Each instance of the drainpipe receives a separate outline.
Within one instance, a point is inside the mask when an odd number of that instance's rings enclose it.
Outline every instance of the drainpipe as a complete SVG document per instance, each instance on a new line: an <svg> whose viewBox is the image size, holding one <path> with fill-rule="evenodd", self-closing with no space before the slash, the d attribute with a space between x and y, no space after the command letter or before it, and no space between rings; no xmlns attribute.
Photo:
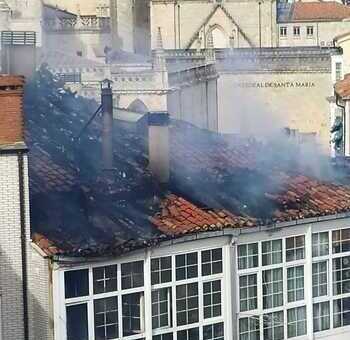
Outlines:
<svg viewBox="0 0 350 340"><path fill-rule="evenodd" d="M176 49L177 45L177 41L176 26L176 9L177 3L175 0L174 5L174 16L173 20L174 28L174 49Z"/></svg>
<svg viewBox="0 0 350 340"><path fill-rule="evenodd" d="M340 99L338 94L336 92L336 106L340 108L342 112L343 130L343 152L345 157L346 136L346 123L345 121L346 117L345 106L340 104L339 99Z"/></svg>
<svg viewBox="0 0 350 340"><path fill-rule="evenodd" d="M178 9L178 48L181 49L181 29L180 14L180 4L177 5Z"/></svg>
<svg viewBox="0 0 350 340"><path fill-rule="evenodd" d="M26 214L25 195L24 168L23 151L18 151L18 163L19 185L20 213L21 239L22 270L22 279L23 301L23 310L24 332L24 339L29 340L29 328L28 305L28 284L27 280L28 276L27 263L27 248L26 225Z"/></svg>

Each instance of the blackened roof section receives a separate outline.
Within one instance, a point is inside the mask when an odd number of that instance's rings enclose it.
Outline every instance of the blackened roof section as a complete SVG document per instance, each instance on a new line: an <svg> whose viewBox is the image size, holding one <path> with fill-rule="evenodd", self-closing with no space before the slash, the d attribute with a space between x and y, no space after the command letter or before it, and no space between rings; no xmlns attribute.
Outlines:
<svg viewBox="0 0 350 340"><path fill-rule="evenodd" d="M46 70L42 69L28 86L26 93L27 141L30 148L30 174L33 239L47 254L94 255L119 254L137 248L153 245L165 239L190 233L227 228L240 228L326 215L350 211L350 187L333 184L338 176L323 157L315 157L314 152L306 155L304 148L279 139L275 142L261 143L253 139L231 136L224 136L173 120L170 127L171 179L168 188L159 187L148 170L147 131L141 121L137 124L115 123L113 139L114 145L114 170L106 176L101 170L101 116L96 118L80 139L76 138L98 105L91 101L77 97L61 88L61 84Z"/></svg>

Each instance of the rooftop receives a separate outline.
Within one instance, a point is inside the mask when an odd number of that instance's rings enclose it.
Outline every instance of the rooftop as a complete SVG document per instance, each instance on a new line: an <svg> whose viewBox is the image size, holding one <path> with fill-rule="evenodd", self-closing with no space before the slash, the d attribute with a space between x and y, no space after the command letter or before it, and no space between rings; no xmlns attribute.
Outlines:
<svg viewBox="0 0 350 340"><path fill-rule="evenodd" d="M350 97L350 74L346 74L348 75L345 75L344 79L341 80L336 83L335 87L335 91L341 98L346 99L344 98L349 99Z"/></svg>
<svg viewBox="0 0 350 340"><path fill-rule="evenodd" d="M27 86L25 104L27 124L27 142L30 148L30 178L33 240L47 255L62 254L89 256L117 254L135 249L154 245L164 240L195 233L228 228L247 228L334 214L350 211L350 188L342 185L338 176L324 159L312 157L304 154L297 145L287 153L280 140L274 145L239 136L222 136L179 121L172 121L170 128L171 181L166 188L159 186L148 169L147 127L144 121L134 124L121 124L115 121L114 138L114 171L107 181L100 169L100 150L101 118L97 118L78 141L76 137L92 114L97 103L78 97L62 89L59 83L43 68L32 82Z"/></svg>
<svg viewBox="0 0 350 340"><path fill-rule="evenodd" d="M350 18L350 7L335 1L323 1L307 2L297 1L292 4L290 8L289 15L283 18L283 21L290 22L315 21L341 21Z"/></svg>

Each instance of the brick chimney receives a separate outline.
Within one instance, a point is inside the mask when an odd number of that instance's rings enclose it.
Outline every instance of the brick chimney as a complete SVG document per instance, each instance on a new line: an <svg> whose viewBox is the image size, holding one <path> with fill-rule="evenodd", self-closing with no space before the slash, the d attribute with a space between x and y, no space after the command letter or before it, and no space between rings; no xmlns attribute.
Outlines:
<svg viewBox="0 0 350 340"><path fill-rule="evenodd" d="M24 77L11 75L0 75L0 147L8 146L24 142L24 118L22 106L23 96Z"/></svg>
<svg viewBox="0 0 350 340"><path fill-rule="evenodd" d="M149 163L150 169L153 174L161 184L165 184L169 181L170 173L170 166L169 143L169 116L168 112L150 112L148 116L149 134Z"/></svg>

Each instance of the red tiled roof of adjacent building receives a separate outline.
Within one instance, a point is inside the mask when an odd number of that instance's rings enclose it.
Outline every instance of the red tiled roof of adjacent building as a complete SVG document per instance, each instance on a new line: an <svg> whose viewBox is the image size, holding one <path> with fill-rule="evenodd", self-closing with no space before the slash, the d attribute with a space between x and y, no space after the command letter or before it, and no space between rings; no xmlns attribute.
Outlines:
<svg viewBox="0 0 350 340"><path fill-rule="evenodd" d="M350 7L347 6L334 1L328 1L308 2L296 1L292 6L291 21L340 21L345 19L350 18Z"/></svg>
<svg viewBox="0 0 350 340"><path fill-rule="evenodd" d="M336 83L335 88L335 92L342 98L349 98L350 96L350 74L346 74L348 75L345 75L344 79L341 80Z"/></svg>

